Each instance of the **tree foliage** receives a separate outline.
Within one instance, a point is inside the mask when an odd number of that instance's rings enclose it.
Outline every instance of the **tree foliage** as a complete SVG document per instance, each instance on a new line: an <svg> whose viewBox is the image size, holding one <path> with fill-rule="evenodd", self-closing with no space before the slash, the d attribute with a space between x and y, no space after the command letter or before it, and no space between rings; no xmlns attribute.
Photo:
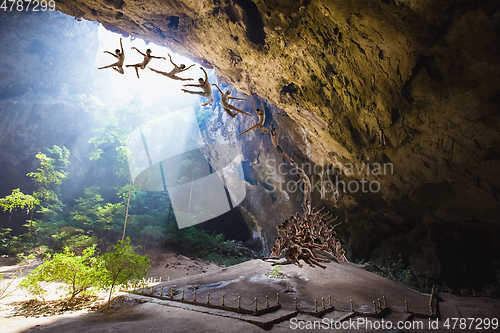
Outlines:
<svg viewBox="0 0 500 333"><path fill-rule="evenodd" d="M0 199L0 206L4 211L4 212L8 210L10 212L19 208L24 210L25 206L28 210L32 209L39 204L39 200L34 197L34 196L21 192L19 188L12 190L12 194Z"/></svg>
<svg viewBox="0 0 500 333"><path fill-rule="evenodd" d="M129 281L142 279L147 273L148 269L150 268L148 255L141 256L133 253L133 249L130 243L130 239L128 236L127 239L123 241L120 240L114 247L114 251L103 254L101 258L106 271L104 279L104 285L110 289L110 292L108 300L108 307L114 287L119 285L126 286L129 282Z"/></svg>
<svg viewBox="0 0 500 333"><path fill-rule="evenodd" d="M99 249L108 248L124 236L130 235L134 246L141 246L144 250L152 244L171 246L205 258L211 253L215 255L213 259L218 261L218 256L239 257L239 248L235 242L225 241L223 235L211 235L198 229L190 229L184 232L168 230L176 224L170 199L167 193L142 191L132 185L127 161L128 149L126 144L127 138L139 121L145 121L142 104L135 102L124 108L103 109L96 116L97 127L93 129L94 137L88 142L93 146L88 157L88 172L83 180L75 177L81 172L76 172L72 175L68 173L70 151L64 147L54 146L50 149L44 149L35 156L39 165L36 170L27 174L36 186L36 190L30 195L22 193L20 189L14 189L12 195L0 200L0 207L7 211L14 211L19 208L31 209L31 217L25 225L29 228L29 233L20 228L12 228L13 232L0 234L0 243L9 244L0 249L11 254L19 252L25 252L32 248L43 245L48 247L53 251L61 251L66 247L70 247L68 251L78 257L89 244L96 244ZM177 180L179 184L190 181L202 171L197 164L199 156L189 153L180 165L182 177ZM196 213L181 217L187 219L205 213L195 208ZM71 191L63 182L69 179L72 183ZM72 196L63 197L60 193L68 193ZM127 225L124 231L124 223L127 218Z"/></svg>
<svg viewBox="0 0 500 333"><path fill-rule="evenodd" d="M165 238L164 234L164 230L160 227L159 226L147 225L148 226L144 227L140 233L141 238L144 240L144 250L145 252L148 241L154 241L159 242L159 241L164 239Z"/></svg>
<svg viewBox="0 0 500 333"><path fill-rule="evenodd" d="M42 184L47 186L51 184L61 184L62 179L66 177L65 173L59 170L57 170L54 164L55 160L52 158L45 156L47 155L40 152L34 156L40 161L40 166L37 172L31 172L26 175L31 178L37 183ZM67 150L64 146L63 148Z"/></svg>
<svg viewBox="0 0 500 333"><path fill-rule="evenodd" d="M73 298L79 295L90 294L102 289L110 289L108 304L115 286L125 286L132 281L138 281L146 275L149 268L149 259L147 255L142 256L133 253L133 249L130 243L130 238L124 241L119 241L114 247L114 251L96 257L96 244L84 249L81 255L77 255L68 247L64 247L64 252L55 254L51 257L47 256L46 261L40 265L30 274L22 280L19 286L28 290L33 294L44 299L46 292L45 286L49 283L56 282L65 283L61 288L67 291L66 296ZM80 237L82 243L88 242L90 238Z"/></svg>
<svg viewBox="0 0 500 333"><path fill-rule="evenodd" d="M92 289L101 287L105 270L100 260L94 256L96 247L94 245L85 249L81 256L77 256L66 247L63 253L54 254L51 259L48 255L46 261L37 267L34 271L21 281L20 287L28 289L34 295L44 298L46 291L43 283L62 282L66 285L61 287L67 291L67 296L73 298L78 295L92 293Z"/></svg>

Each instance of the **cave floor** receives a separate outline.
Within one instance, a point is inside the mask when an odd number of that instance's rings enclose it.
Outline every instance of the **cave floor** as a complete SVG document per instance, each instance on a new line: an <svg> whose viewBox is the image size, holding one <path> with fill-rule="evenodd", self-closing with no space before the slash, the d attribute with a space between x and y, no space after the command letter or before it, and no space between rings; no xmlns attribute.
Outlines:
<svg viewBox="0 0 500 333"><path fill-rule="evenodd" d="M421 322L423 326L404 330L405 332L440 331L454 331L443 326L447 318L498 318L500 300L486 297L464 297L446 294L438 295L439 329L429 329L429 324L435 320L424 317L429 311L429 295L420 293L395 282L366 271L355 264L341 263L328 263L326 269L294 266L281 266L284 279L270 278L266 274L271 268L271 264L260 260L253 260L232 267L215 269L197 275L180 277L154 285L154 295L158 296L162 287L164 296L168 296L172 287L174 292L174 299L180 299L184 289L185 300L192 301L196 290L198 303L206 303L209 291L211 304L221 304L222 293L225 295L225 305L237 308L237 300L240 295L243 309L254 309L254 301L257 296L259 309L266 308L265 296L269 294L270 306L276 305L276 293L280 294L281 310L260 316L255 316L136 294L124 294L120 297L135 301L109 311L56 316L48 318L27 318L13 317L2 320L9 332L44 330L52 332L209 332L261 332L266 331L250 321L264 322L295 313L294 297L297 301L300 313L293 315L294 325L288 318L271 326L271 332L289 332L292 327L301 322L304 328L310 322L323 320L304 312L314 312L314 300L318 300L318 311L322 309L321 297L324 297L327 308L330 294L334 311L325 314L323 318L346 321L351 316L350 303L352 298L355 311L368 313L373 311L373 302L385 296L387 306L391 311L381 319L353 316L352 321L368 320L371 324L363 323L348 332L384 332L375 325L389 321L395 325L399 321L411 323ZM410 312L425 315L421 318L407 313L404 304L406 299ZM30 325L15 325L26 319L31 319ZM319 331L319 325L316 330L305 331Z"/></svg>

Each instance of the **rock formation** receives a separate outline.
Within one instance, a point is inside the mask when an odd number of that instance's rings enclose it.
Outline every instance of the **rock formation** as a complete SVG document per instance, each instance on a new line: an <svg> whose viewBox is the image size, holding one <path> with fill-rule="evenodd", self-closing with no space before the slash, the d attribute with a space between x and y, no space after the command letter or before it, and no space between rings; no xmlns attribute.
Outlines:
<svg viewBox="0 0 500 333"><path fill-rule="evenodd" d="M346 220L338 232L344 236L348 258L369 258L381 264L401 253L420 278L445 282L455 287L461 287L474 276L478 287L495 280L499 261L499 172L500 163L499 116L500 92L497 82L500 70L500 4L494 0L472 1L445 0L425 1L382 0L377 2L354 0L327 1L227 0L202 1L184 0L142 2L125 0L60 0L57 9L67 14L102 23L108 29L126 35L136 36L166 46L216 71L221 80L231 84L240 92L263 97L277 106L271 110L287 128L281 140L303 162L336 165L346 183L366 181L380 183L380 190L363 192L347 188L341 200L335 202L330 194L323 204ZM246 169L254 180L248 187L247 199L240 209L253 230L269 238L267 243L272 245L273 229L265 217L280 207L292 210L294 206L283 192L270 195L265 187L265 158L273 150L269 142L260 144L262 138L244 137L247 144L242 146ZM376 165L389 165L388 170L377 170ZM264 213L255 207L274 207Z"/></svg>

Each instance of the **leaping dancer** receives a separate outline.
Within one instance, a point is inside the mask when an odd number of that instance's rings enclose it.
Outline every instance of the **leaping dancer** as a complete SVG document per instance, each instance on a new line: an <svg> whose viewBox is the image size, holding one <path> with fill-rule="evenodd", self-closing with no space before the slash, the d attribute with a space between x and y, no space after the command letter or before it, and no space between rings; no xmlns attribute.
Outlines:
<svg viewBox="0 0 500 333"><path fill-rule="evenodd" d="M182 86L186 87L191 86L195 87L199 87L203 89L203 91L201 92L189 91L185 89L181 90L186 93L200 95L207 98L208 100L209 101L201 105L205 106L213 102L213 100L211 88L210 84L208 80L208 76L206 72L203 67L200 67L203 72L204 72L205 76L205 80L204 81L202 77L198 79L199 84L186 84Z"/></svg>
<svg viewBox="0 0 500 333"><path fill-rule="evenodd" d="M271 139L273 146L275 147L279 154L281 154L284 158L288 160L291 165L293 166L293 159L292 159L285 153L284 152L283 148L279 145L278 141L281 128L281 124L278 129L272 126L272 125L274 121L271 121L270 127L270 131Z"/></svg>
<svg viewBox="0 0 500 333"><path fill-rule="evenodd" d="M300 171L299 177L300 177L298 181L293 185L291 189L293 190L296 185L303 180L304 184L304 195L303 208L306 215L310 215L311 211L311 183L309 178L303 170L297 166L295 167Z"/></svg>
<svg viewBox="0 0 500 333"><path fill-rule="evenodd" d="M251 102L254 104L255 111L258 117L258 122L254 125L248 129L238 135L240 136L254 129L255 129L255 132L264 133L268 133L269 131L264 127L265 117L265 112L263 103L261 98L261 102L262 112L260 109L256 108L255 102Z"/></svg>
<svg viewBox="0 0 500 333"><path fill-rule="evenodd" d="M194 66L196 66L194 64L186 68L187 67L183 64L182 63L179 67L173 62L170 54L168 54L170 61L174 67L171 72L164 72L151 68L150 69L150 70L168 77L175 80L188 81L194 80L190 78L181 78L175 75L177 74L185 71Z"/></svg>
<svg viewBox="0 0 500 333"><path fill-rule="evenodd" d="M107 53L117 58L117 62L107 66L105 66L98 68L99 70L107 68L112 68L116 71L121 74L125 74L124 73L123 65L125 56L124 55L123 47L122 42L122 38L120 38L120 43L121 51L120 49L116 49L115 51L116 55L108 51L104 51L104 53Z"/></svg>
<svg viewBox="0 0 500 333"><path fill-rule="evenodd" d="M152 59L162 59L166 60L166 58L164 57L160 57L152 56L151 54L151 50L149 49L146 50L146 54L143 53L133 46L131 49L134 49L141 54L144 58L143 62L141 63L136 64L132 65L126 65L126 67L134 67L138 78L140 78L138 70L139 68L143 70L145 69L151 60Z"/></svg>
<svg viewBox="0 0 500 333"><path fill-rule="evenodd" d="M235 118L238 113L242 113L248 116L252 116L250 114L239 109L234 106L229 104L229 100L231 99L236 100L241 100L245 101L247 99L241 98L230 97L231 92L232 91L228 90L224 94L220 88L219 88L217 84L211 84L214 86L218 89L221 94L221 103L223 107L223 109L227 112L230 117ZM231 112L231 110L235 110L236 112L235 113Z"/></svg>

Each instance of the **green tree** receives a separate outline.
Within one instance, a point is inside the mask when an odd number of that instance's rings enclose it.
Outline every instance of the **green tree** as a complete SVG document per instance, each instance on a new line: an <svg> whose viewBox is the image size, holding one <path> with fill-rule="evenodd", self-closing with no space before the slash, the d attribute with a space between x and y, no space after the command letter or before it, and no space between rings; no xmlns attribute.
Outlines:
<svg viewBox="0 0 500 333"><path fill-rule="evenodd" d="M59 185L66 176L64 169L69 163L69 150L64 147L53 146L53 149L48 149L49 153L57 156L56 160L40 152L35 157L40 161L40 166L36 172L31 172L27 174L33 181L39 185L39 188L31 195L21 192L19 188L13 190L11 195L5 197L0 199L0 206L5 211L13 212L12 210L27 208L27 213L31 212L31 218L25 226L29 228L30 244L33 245L33 229L39 224L32 218L36 205L42 205L40 212L47 215L49 217L54 216L57 212L62 211L62 203L58 200L57 195L50 187L54 185Z"/></svg>
<svg viewBox="0 0 500 333"><path fill-rule="evenodd" d="M32 194L42 202L48 204L55 204L55 207L49 207L57 210L62 205L58 199L57 194L57 189L53 186L61 184L63 179L67 176L65 169L69 164L69 157L70 153L67 148L54 145L52 149L47 149L50 154L57 158L52 158L43 153L40 152L34 156L40 161L40 166L37 170L37 172L31 172L26 175L39 185L39 188Z"/></svg>
<svg viewBox="0 0 500 333"><path fill-rule="evenodd" d="M19 208L23 209L27 206L28 211L33 209L39 202L36 198L31 195L22 193L19 188L12 190L12 194L0 199L0 208L3 208L4 212L8 210L10 212Z"/></svg>
<svg viewBox="0 0 500 333"><path fill-rule="evenodd" d="M133 249L130 243L130 239L129 237L124 241L119 241L114 247L114 251L103 254L100 258L106 270L104 281L104 285L110 289L108 301L108 309L110 302L111 296L115 287L120 285L125 286L131 281L143 279L142 278L146 275L149 268L150 268L148 255L141 256L133 253Z"/></svg>
<svg viewBox="0 0 500 333"><path fill-rule="evenodd" d="M67 285L62 288L67 290L67 294L71 299L80 294L90 294L93 292L92 287L99 288L103 285L103 278L105 275L105 271L101 261L94 256L95 252L95 245L85 249L81 256L77 256L66 247L63 253L55 254L51 259L48 255L45 262L40 265L30 274L22 280L19 286L28 290L35 295L43 298L46 293L44 282L48 283L60 281Z"/></svg>
<svg viewBox="0 0 500 333"><path fill-rule="evenodd" d="M81 255L85 249L93 245L98 243L98 240L96 236L90 236L82 234L78 234L72 236L64 241L63 242L64 246L69 248L71 252L73 252L78 255Z"/></svg>
<svg viewBox="0 0 500 333"><path fill-rule="evenodd" d="M15 210L19 208L22 209L27 208L27 214L31 209L31 218L28 225L29 229L30 237L30 243L32 243L33 221L33 215L34 207L39 204L39 200L35 197L31 195L22 193L19 188L13 190L11 195L5 197L0 199L0 207L3 208L4 212L8 210L12 212L13 208Z"/></svg>
<svg viewBox="0 0 500 333"><path fill-rule="evenodd" d="M40 166L37 172L31 172L26 175L31 178L37 183L47 186L51 184L61 185L62 179L66 177L66 174L57 169L54 165L55 159L45 156L47 155L40 152L34 156L40 161Z"/></svg>
<svg viewBox="0 0 500 333"><path fill-rule="evenodd" d="M141 230L140 235L144 240L144 252L146 251L146 247L149 240L158 242L164 239L164 232L162 228L157 226L149 225L144 227L142 231Z"/></svg>
<svg viewBox="0 0 500 333"><path fill-rule="evenodd" d="M75 199L76 204L73 210L70 214L72 215L72 224L77 227L87 230L92 231L97 227L97 222L99 218L97 212L102 208L102 204L101 204L104 200L99 192L100 192L100 188L96 186L92 186L84 189L84 196L77 199Z"/></svg>
<svg viewBox="0 0 500 333"><path fill-rule="evenodd" d="M0 249L2 248L5 250L7 248L9 241L10 238L9 235L12 230L11 228L0 228Z"/></svg>

